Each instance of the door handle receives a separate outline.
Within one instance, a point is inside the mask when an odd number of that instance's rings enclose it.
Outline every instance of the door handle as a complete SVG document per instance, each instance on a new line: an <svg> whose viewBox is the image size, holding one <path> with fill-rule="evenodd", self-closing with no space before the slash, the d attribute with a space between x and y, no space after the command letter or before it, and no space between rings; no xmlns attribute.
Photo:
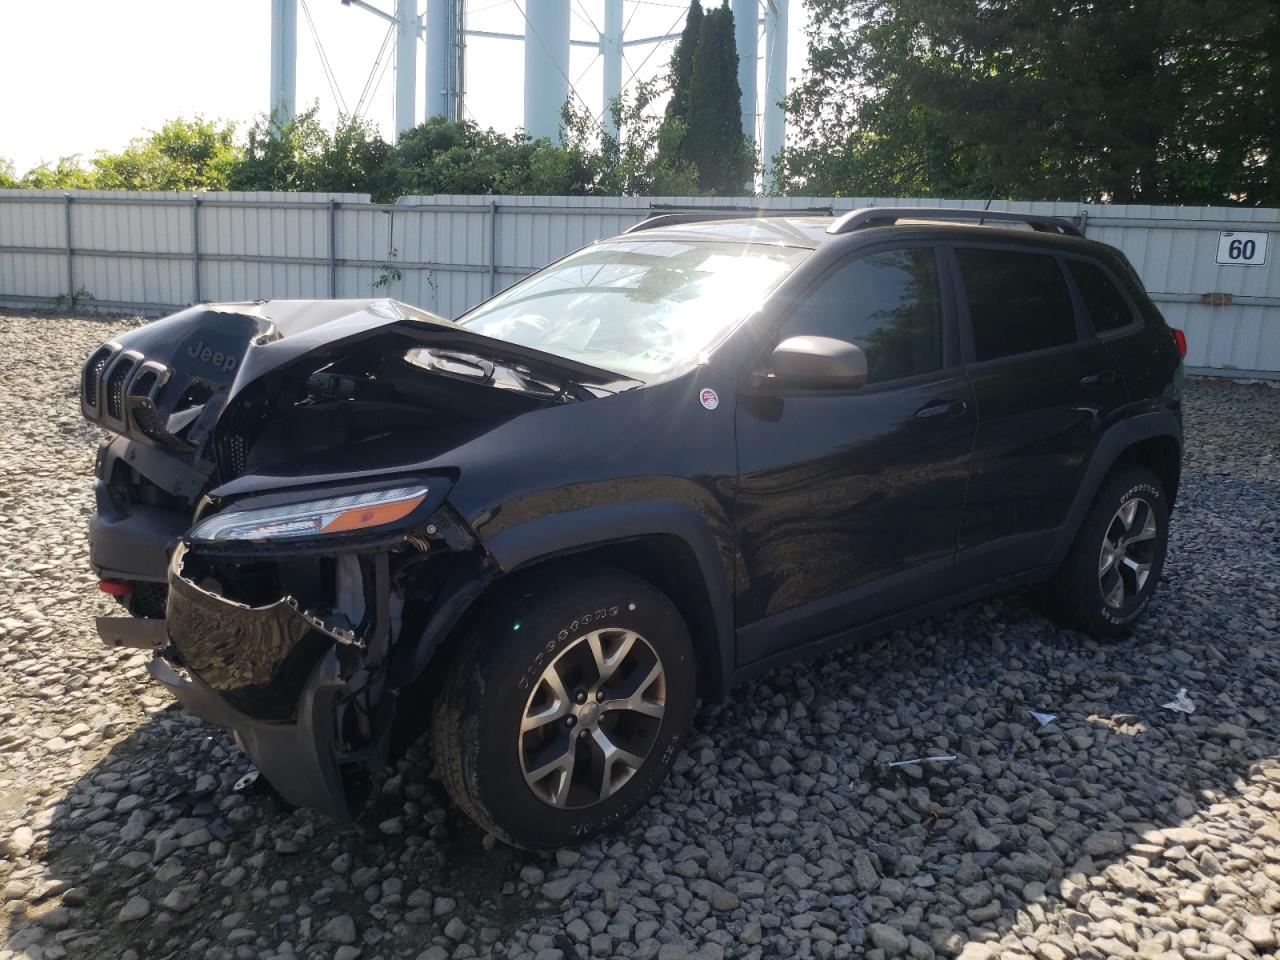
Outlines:
<svg viewBox="0 0 1280 960"><path fill-rule="evenodd" d="M918 418L933 418L945 416L949 417L961 415L967 410L968 406L967 402L963 400L940 400L932 400L916 411L914 416Z"/></svg>
<svg viewBox="0 0 1280 960"><path fill-rule="evenodd" d="M1114 370L1108 369L1106 370L1093 372L1082 377L1080 381L1080 385L1089 386L1113 383L1116 378L1116 374Z"/></svg>

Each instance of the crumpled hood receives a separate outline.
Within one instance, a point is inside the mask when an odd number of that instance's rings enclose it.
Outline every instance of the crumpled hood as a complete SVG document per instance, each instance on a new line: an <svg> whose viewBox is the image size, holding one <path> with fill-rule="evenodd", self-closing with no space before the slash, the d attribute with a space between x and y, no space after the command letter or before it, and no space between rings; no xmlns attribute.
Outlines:
<svg viewBox="0 0 1280 960"><path fill-rule="evenodd" d="M122 335L95 351L84 365L81 382L82 415L109 430L174 450L195 451L208 437L227 403L252 383L275 370L316 351L354 343L392 330L423 346L447 347L520 364L548 375L603 385L622 379L615 373L475 333L442 317L390 299L318 301L271 301L197 305Z"/></svg>

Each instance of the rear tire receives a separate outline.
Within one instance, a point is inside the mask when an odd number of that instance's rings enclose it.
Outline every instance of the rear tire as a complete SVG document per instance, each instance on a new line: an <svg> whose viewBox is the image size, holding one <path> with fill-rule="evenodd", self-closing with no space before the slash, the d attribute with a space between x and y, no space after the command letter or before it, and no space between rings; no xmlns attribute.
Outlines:
<svg viewBox="0 0 1280 960"><path fill-rule="evenodd" d="M1164 487L1152 472L1137 465L1120 468L1105 482L1085 518L1070 551L1050 589L1059 618L1069 625L1096 637L1120 638L1127 635L1145 610L1159 582L1167 552L1169 513Z"/></svg>
<svg viewBox="0 0 1280 960"><path fill-rule="evenodd" d="M556 577L541 575L504 594L475 628L451 666L433 709L432 733L436 760L450 795L472 821L510 845L530 849L551 849L589 839L624 822L657 790L671 768L690 723L696 700L695 663L687 628L671 601L648 582L620 571L560 571Z"/></svg>

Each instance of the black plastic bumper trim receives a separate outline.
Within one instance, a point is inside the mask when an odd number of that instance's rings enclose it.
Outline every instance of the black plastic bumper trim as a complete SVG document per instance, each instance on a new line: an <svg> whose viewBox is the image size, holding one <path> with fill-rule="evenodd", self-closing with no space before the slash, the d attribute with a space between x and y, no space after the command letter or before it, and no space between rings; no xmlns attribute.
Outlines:
<svg viewBox="0 0 1280 960"><path fill-rule="evenodd" d="M196 678L182 676L159 655L146 666L151 677L169 689L189 713L216 725L233 730L238 742L279 794L290 804L314 808L343 821L352 818L340 773L335 759L333 738L335 697L339 687L336 658L332 653L315 668L298 706L298 722L277 724L260 721L238 712Z"/></svg>

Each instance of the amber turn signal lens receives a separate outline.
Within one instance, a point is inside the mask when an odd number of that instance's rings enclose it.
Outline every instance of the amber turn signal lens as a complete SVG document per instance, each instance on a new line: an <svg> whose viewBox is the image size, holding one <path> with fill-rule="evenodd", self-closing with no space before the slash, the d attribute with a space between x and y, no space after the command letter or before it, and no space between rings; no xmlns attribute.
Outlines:
<svg viewBox="0 0 1280 960"><path fill-rule="evenodd" d="M353 509L340 513L322 527L321 532L326 533L349 531L373 527L400 520L421 504L425 498L424 495L412 499Z"/></svg>

